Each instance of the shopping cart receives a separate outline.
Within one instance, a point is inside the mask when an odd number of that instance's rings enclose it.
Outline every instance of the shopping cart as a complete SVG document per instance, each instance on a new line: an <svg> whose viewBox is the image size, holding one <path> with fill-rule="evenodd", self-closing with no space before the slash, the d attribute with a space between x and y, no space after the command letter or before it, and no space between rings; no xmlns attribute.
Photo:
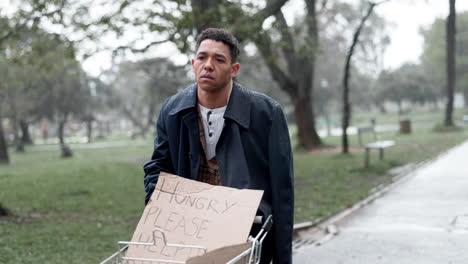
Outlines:
<svg viewBox="0 0 468 264"><path fill-rule="evenodd" d="M184 245L167 243L164 230L157 228L153 232L153 242L148 243L142 242L118 241L119 250L103 261L99 264L117 264L134 263L131 261L143 261L146 263L161 263L182 264L186 264L186 261L181 261L158 259L152 259L132 257L126 257L125 253L130 245L149 246L156 246L157 234L160 234L164 244L166 247L185 248L198 249L207 254L207 248L194 245ZM249 236L248 241L252 245L244 251L227 262L225 264L256 264L260 263L262 247L263 242L273 223L272 217L270 214L263 223L262 217L256 217L254 223L263 224L261 229L255 237Z"/></svg>

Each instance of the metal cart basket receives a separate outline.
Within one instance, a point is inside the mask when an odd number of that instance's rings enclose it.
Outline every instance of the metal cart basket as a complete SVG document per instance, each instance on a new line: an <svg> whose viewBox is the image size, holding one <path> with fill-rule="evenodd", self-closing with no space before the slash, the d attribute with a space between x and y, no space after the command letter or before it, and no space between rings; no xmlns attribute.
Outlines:
<svg viewBox="0 0 468 264"><path fill-rule="evenodd" d="M151 246L156 246L156 234L160 232L164 244L166 247L187 248L199 249L206 253L207 248L194 245L183 245L167 243L165 236L164 230L157 228L153 232L153 242L148 243L142 242L118 241L119 250L100 263L101 264L117 264L134 263L131 261L143 261L146 263L162 263L181 264L185 264L187 261L181 261L158 259L152 259L132 257L126 257L125 253L130 245ZM248 240L251 244L250 248L244 251L227 262L227 264L256 264L260 263L262 247L263 242L273 223L271 214L263 223L262 228L255 237L249 236ZM262 217L256 217L254 223L262 223Z"/></svg>

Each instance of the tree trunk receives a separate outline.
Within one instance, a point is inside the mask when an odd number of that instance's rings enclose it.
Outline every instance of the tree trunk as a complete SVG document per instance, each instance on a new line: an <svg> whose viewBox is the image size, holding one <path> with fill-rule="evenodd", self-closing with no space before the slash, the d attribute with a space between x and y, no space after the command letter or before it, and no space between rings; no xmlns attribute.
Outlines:
<svg viewBox="0 0 468 264"><path fill-rule="evenodd" d="M360 23L353 36L353 40L347 55L344 71L343 86L343 99L342 134L342 153L349 153L349 144L348 140L347 129L349 126L351 118L351 106L349 98L349 83L350 75L351 61L354 51L355 47L358 43L360 34L365 23L372 13L374 8L378 4L374 3L369 3L369 7L366 14L362 19Z"/></svg>
<svg viewBox="0 0 468 264"><path fill-rule="evenodd" d="M456 84L456 60L455 56L456 46L455 44L456 40L456 19L455 0L449 0L449 4L450 8L449 14L446 25L447 59L447 99L445 115L445 119L444 126L449 127L454 126L453 119L454 89Z"/></svg>
<svg viewBox="0 0 468 264"><path fill-rule="evenodd" d="M269 33L257 34L254 41L266 63L269 69L273 79L277 82L281 89L288 94L294 106L294 111L295 119L298 130L298 144L307 149L312 149L316 148L322 144L321 140L316 130L315 121L313 93L314 68L318 43L318 38L315 9L315 0L306 0L307 10L307 24L308 35L303 46L299 48L300 52L294 49L294 41L283 14L280 10L275 15L277 22L277 26L281 34L283 41L289 45L282 45L282 50L285 55L285 59L287 63L287 72L282 69L277 61L277 55L274 51L272 42ZM304 49L307 53L303 54Z"/></svg>
<svg viewBox="0 0 468 264"><path fill-rule="evenodd" d="M377 104L377 108L378 108L380 113L383 114L387 114L387 110L385 106L385 102L381 102Z"/></svg>
<svg viewBox="0 0 468 264"><path fill-rule="evenodd" d="M42 120L41 123L40 128L43 141L43 143L46 143L48 139L49 135L49 126L47 121L46 120Z"/></svg>
<svg viewBox="0 0 468 264"><path fill-rule="evenodd" d="M13 132L14 140L14 144L16 148L16 152L24 152L24 146L22 140L19 135L19 130L18 113L16 103L16 96L12 88L11 90L11 87L8 91L8 95L10 103L11 113L11 119Z"/></svg>
<svg viewBox="0 0 468 264"><path fill-rule="evenodd" d="M93 119L92 117L88 117L86 120L87 137L87 143L91 143L92 141L92 137L93 127L92 129L93 123Z"/></svg>
<svg viewBox="0 0 468 264"><path fill-rule="evenodd" d="M19 121L21 132L22 132L21 141L22 141L24 145L32 145L33 143L33 141L31 135L29 131L29 125L25 120L21 120Z"/></svg>
<svg viewBox="0 0 468 264"><path fill-rule="evenodd" d="M217 23L221 23L222 19L221 18L221 14L218 7L222 4L222 0L192 0L192 9L193 9L192 13L194 21L195 31L196 29L196 35L200 34L203 30L209 27L219 27L219 25L213 24L213 22Z"/></svg>
<svg viewBox="0 0 468 264"><path fill-rule="evenodd" d="M298 141L300 145L309 149L315 148L321 144L321 140L316 130L314 117L310 96L304 95L306 96L300 97L291 98L294 105L294 114L298 131Z"/></svg>
<svg viewBox="0 0 468 264"><path fill-rule="evenodd" d="M14 141L16 152L22 153L25 152L24 145L21 137L19 131L20 131L19 127L19 123L14 115L12 119L13 125L13 129Z"/></svg>
<svg viewBox="0 0 468 264"><path fill-rule="evenodd" d="M58 125L58 129L57 134L59 140L59 144L62 145L64 144L64 129L66 121L64 120L60 120Z"/></svg>
<svg viewBox="0 0 468 264"><path fill-rule="evenodd" d="M67 114L64 114L62 119L60 119L58 126L58 136L60 145L61 155L63 158L72 157L73 155L71 148L67 145L65 144L64 135L64 131L67 120Z"/></svg>
<svg viewBox="0 0 468 264"><path fill-rule="evenodd" d="M19 138L15 140L16 144L15 143L16 147L16 152L23 153L25 152L24 144L23 143L21 139L22 138Z"/></svg>
<svg viewBox="0 0 468 264"><path fill-rule="evenodd" d="M331 136L331 128L332 124L331 123L331 119L329 114L328 111L325 110L323 111L326 122L326 130L327 134L325 135L330 136Z"/></svg>
<svg viewBox="0 0 468 264"><path fill-rule="evenodd" d="M9 159L8 151L8 147L6 143L3 127L2 117L0 113L0 164L8 164L10 160Z"/></svg>
<svg viewBox="0 0 468 264"><path fill-rule="evenodd" d="M467 108L468 108L468 86L466 87L465 87L463 92L464 98L464 107Z"/></svg>
<svg viewBox="0 0 468 264"><path fill-rule="evenodd" d="M307 114L302 121L302 126L303 134L298 134L301 145L305 146L309 149L317 148L319 146L323 144L316 130L315 117L315 113L313 105L314 101L314 91L315 65L319 47L319 42L316 7L316 0L307 0L306 3L307 15L306 22L308 35L305 42L308 46L309 50L307 56L301 56L300 51L295 58L300 58L298 64L290 68L290 72L301 72L300 69L306 70L308 72L302 72L303 76L302 80L299 80L299 100L303 95L304 99L304 108L307 112L304 112ZM305 99L309 100L305 103Z"/></svg>
<svg viewBox="0 0 468 264"><path fill-rule="evenodd" d="M402 102L400 99L398 102L397 100L398 112L398 116L399 120L401 119L403 112Z"/></svg>

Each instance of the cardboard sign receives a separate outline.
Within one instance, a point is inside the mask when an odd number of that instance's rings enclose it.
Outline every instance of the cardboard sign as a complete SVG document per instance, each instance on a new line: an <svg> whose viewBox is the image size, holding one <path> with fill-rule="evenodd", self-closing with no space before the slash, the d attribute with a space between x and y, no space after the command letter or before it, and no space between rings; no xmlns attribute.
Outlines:
<svg viewBox="0 0 468 264"><path fill-rule="evenodd" d="M247 252L248 254L242 257L236 261L236 264L244 264L248 263L251 251L252 243L247 241L246 243L228 246L217 249L210 251L205 254L201 256L192 257L186 261L186 264L225 264L244 253Z"/></svg>
<svg viewBox="0 0 468 264"><path fill-rule="evenodd" d="M205 247L207 251L235 244L246 243L263 191L253 190L242 190L220 186L215 186L165 173L161 173L154 192L143 213L132 238L132 242L147 242L156 244L151 246L143 245L130 245L127 251L126 257L145 259L154 259L184 261L191 257L203 255L206 251L198 248L178 247L169 246L164 244L164 237L168 244L191 245ZM155 263L155 262L128 260L124 263L131 264ZM163 230L164 235L159 231L155 231L155 229Z"/></svg>

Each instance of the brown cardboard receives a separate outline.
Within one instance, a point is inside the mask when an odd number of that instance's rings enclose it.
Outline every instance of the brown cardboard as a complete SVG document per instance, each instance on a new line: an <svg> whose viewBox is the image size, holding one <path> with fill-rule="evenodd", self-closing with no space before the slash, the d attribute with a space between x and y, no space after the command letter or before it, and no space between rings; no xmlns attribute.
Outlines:
<svg viewBox="0 0 468 264"><path fill-rule="evenodd" d="M246 243L263 191L253 190L242 190L220 186L215 186L165 173L160 174L155 190L142 215L132 238L132 242L153 242L153 229L158 228L163 229L168 243L173 244L194 245L206 247L207 251L230 245ZM134 257L148 259L158 259L184 261L191 257L197 256L205 253L205 251L198 249L168 247L164 246L162 233L154 233L156 245L150 246L130 245L127 252L126 257ZM153 263L147 261L127 261L128 264L140 264Z"/></svg>
<svg viewBox="0 0 468 264"><path fill-rule="evenodd" d="M242 253L251 248L252 244L251 242L245 242L247 243L238 244L224 247L216 249L200 256L193 257L187 260L185 264L225 264L241 254ZM248 254L237 261L236 264L243 264L248 262L250 255L250 250Z"/></svg>

